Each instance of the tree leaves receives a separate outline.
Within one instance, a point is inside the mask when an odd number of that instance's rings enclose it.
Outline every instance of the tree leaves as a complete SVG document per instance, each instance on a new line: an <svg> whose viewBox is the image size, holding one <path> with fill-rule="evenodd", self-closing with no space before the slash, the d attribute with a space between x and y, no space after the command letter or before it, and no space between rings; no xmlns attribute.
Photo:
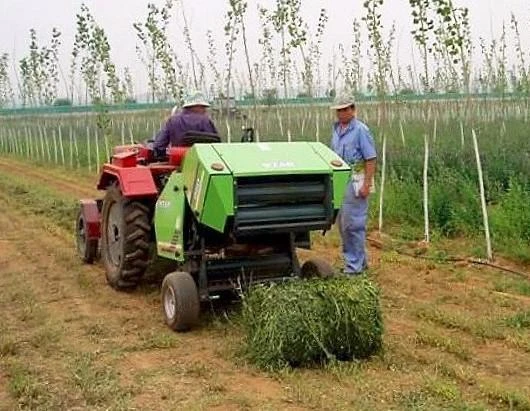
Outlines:
<svg viewBox="0 0 530 411"><path fill-rule="evenodd" d="M137 52L146 66L148 73L148 81L151 92L151 97L154 102L156 99L164 101L169 99L173 101L181 101L183 93L182 86L177 78L177 69L178 63L169 39L168 31L171 15L170 11L173 6L173 1L167 0L165 6L160 9L153 3L149 3L147 7L148 13L145 22L137 22L133 24L137 37L143 45L143 49L137 46Z"/></svg>

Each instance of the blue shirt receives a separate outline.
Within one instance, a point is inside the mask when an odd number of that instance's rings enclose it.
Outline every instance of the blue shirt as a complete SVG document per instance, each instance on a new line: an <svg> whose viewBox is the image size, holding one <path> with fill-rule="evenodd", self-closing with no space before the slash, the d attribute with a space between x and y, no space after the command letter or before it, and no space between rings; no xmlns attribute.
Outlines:
<svg viewBox="0 0 530 411"><path fill-rule="evenodd" d="M171 117L157 135L154 142L154 148L159 150L164 149L170 144L173 146L178 146L182 144L186 132L190 131L205 132L217 134L216 128L213 122L207 114L194 113L190 110L184 109L179 113Z"/></svg>
<svg viewBox="0 0 530 411"><path fill-rule="evenodd" d="M348 126L344 130L340 123L336 122L333 127L331 145L332 150L340 156L344 161L352 166L357 166L367 160L375 159L377 156L373 137L368 127L362 122L356 119L352 119Z"/></svg>

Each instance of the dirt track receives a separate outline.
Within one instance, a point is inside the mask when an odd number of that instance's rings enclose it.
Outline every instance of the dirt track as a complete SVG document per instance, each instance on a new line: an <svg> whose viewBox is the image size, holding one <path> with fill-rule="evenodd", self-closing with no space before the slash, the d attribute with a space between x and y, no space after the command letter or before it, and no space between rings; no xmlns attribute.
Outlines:
<svg viewBox="0 0 530 411"><path fill-rule="evenodd" d="M123 391L140 390L134 400L141 409L159 409L161 393L165 392L168 402L185 393L185 402L201 404L211 395L210 390L228 391L238 389L245 380L244 396L262 402L268 402L281 397L281 386L276 382L238 370L237 375L227 370L233 365L221 359L215 352L219 348L215 341L216 330L199 330L193 333L177 335L164 328L159 311L157 284L145 285L136 293L120 294L110 289L105 282L100 266L81 266L74 254L72 235L59 229L50 229L44 221L14 211L0 194L0 227L4 228L0 240L0 255L2 299L2 309L8 308L6 302L11 296L22 304L21 310L37 311L38 318L27 318L31 334L35 327L38 333L45 332L43 324L58 331L51 345L60 349L48 357L49 369L43 371L43 380L61 372L64 362L95 352L98 363L117 369L117 378L124 387ZM74 191L67 177L55 183L55 171L23 172L25 179L34 177L61 190L66 186L71 195L85 195L91 191L82 186ZM167 381L158 381L155 386L136 387L137 381L129 381L135 371L167 372ZM75 391L56 393L67 397L60 399L60 406L84 405ZM36 361L42 353L43 347L39 345L30 350ZM6 327L19 328L16 313ZM15 167L11 161L8 166L19 174L25 168ZM203 377L187 376L195 368ZM231 401L221 401L229 406ZM211 375L215 381L208 381ZM29 297L22 297L25 292ZM190 385L197 385L190 390ZM3 160L0 167L6 164Z"/></svg>
<svg viewBox="0 0 530 411"><path fill-rule="evenodd" d="M501 273L470 267L456 267L402 258L394 254L371 250L376 279L383 287L383 305L387 319L386 354L365 364L337 366L327 371L303 370L270 377L245 364L238 352L241 336L236 326L216 317L205 320L198 330L185 334L171 333L162 323L158 299L158 282L145 283L134 293L118 293L107 287L101 267L81 265L74 253L72 234L56 226L45 216L31 216L17 199L4 193L0 180L0 305L4 317L0 325L0 410L11 410L18 405L30 409L339 409L435 408L473 405L504 409L511 400L517 410L530 408L530 333L526 327L514 331L495 322L530 308L530 303L523 284L507 279L498 284ZM62 174L57 169L29 168L16 160L0 158L0 178L8 176L45 185L61 197L73 199L93 195L93 177L80 174ZM316 252L335 262L339 257L336 236L317 243Z"/></svg>
<svg viewBox="0 0 530 411"><path fill-rule="evenodd" d="M95 188L96 180L96 176L89 176L83 173L50 167L37 167L39 168L30 167L26 164L6 158L0 157L0 172L4 172L13 175L23 176L51 187L55 190L64 194L81 198L85 197L90 198L96 196L98 192Z"/></svg>

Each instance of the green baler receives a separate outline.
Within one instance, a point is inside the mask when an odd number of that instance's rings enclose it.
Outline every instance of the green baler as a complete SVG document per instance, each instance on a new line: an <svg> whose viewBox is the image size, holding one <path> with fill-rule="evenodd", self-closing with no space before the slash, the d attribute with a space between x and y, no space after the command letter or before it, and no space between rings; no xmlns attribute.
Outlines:
<svg viewBox="0 0 530 411"><path fill-rule="evenodd" d="M310 248L310 232L330 230L340 209L350 175L350 167L324 144L309 142L280 143L206 143L202 141L187 148L175 148L175 156L170 152L167 162L148 161L148 154L141 150L119 149L109 164L104 166L98 187L107 191L103 201L84 200L77 225L79 253L87 263L93 260L96 241L100 248L109 283L119 289L135 286L146 268L148 260L147 243L155 242L158 256L174 261L176 271L167 275L162 283L162 303L166 321L171 328L179 331L189 329L198 319L201 302L237 292L255 283L277 281L303 276L331 274L332 268L322 260L310 260L300 267L296 253L296 248Z"/></svg>
<svg viewBox="0 0 530 411"><path fill-rule="evenodd" d="M158 255L178 262L184 271L196 279L200 300L256 282L277 280L302 274L294 248L309 246L309 232L317 230L328 230L332 225L340 208L351 169L323 144L302 142L301 143L209 144L195 144L186 155L181 172L172 174L157 202L154 218Z"/></svg>

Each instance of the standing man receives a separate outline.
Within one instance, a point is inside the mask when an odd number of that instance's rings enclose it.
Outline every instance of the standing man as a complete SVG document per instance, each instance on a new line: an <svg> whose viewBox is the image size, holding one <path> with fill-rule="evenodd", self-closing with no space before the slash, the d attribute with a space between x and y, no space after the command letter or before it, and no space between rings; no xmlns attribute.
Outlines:
<svg viewBox="0 0 530 411"><path fill-rule="evenodd" d="M207 108L210 106L203 94L199 92L196 92L187 96L180 112L177 112L176 107L173 108L171 116L163 127L158 133L153 144L153 149L157 152L164 152L169 145L174 146L182 145L186 132L190 131L205 132L217 134L217 130L213 122L207 114Z"/></svg>
<svg viewBox="0 0 530 411"><path fill-rule="evenodd" d="M376 167L376 159L377 155L373 138L371 133L367 126L356 118L356 108L354 98L343 96L336 99L331 109L336 111L338 121L333 126L331 147L352 169L352 178L348 185L343 204L339 216L339 224L343 245L343 250L345 265L344 272L348 275L358 275L368 267L365 247L368 206L368 198L374 188L373 184Z"/></svg>

